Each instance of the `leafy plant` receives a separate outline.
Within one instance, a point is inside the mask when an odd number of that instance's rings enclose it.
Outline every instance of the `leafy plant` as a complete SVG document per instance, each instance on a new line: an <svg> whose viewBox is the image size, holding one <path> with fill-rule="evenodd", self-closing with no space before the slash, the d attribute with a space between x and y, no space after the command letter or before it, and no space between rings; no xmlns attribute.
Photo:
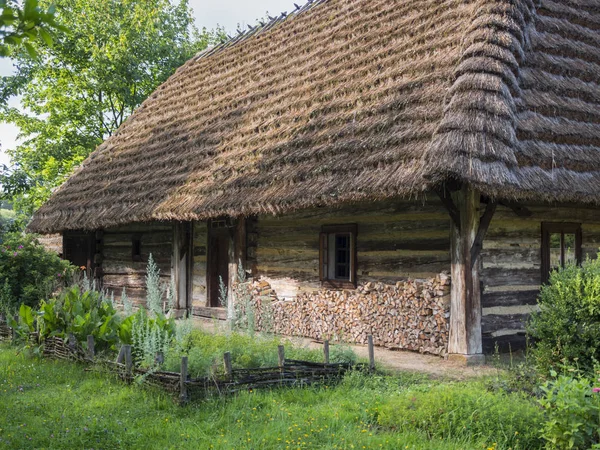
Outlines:
<svg viewBox="0 0 600 450"><path fill-rule="evenodd" d="M219 292L218 296L219 306L222 307L227 307L228 303L228 289L223 280L221 276L219 274Z"/></svg>
<svg viewBox="0 0 600 450"><path fill-rule="evenodd" d="M551 273L549 283L542 287L538 300L540 311L532 315L528 327L528 332L535 342L535 346L532 350L532 355L540 373L547 373L552 367L556 367L564 362L573 365L577 365L587 371L591 371L595 361L600 360L600 260L596 259L592 260L588 259L580 267L569 265Z"/></svg>
<svg viewBox="0 0 600 450"><path fill-rule="evenodd" d="M65 291L62 295L41 303L38 314L38 325L41 338L55 336L66 337L73 333L78 342L85 343L88 335L94 336L95 346L97 350L114 349L119 341L119 330L121 323L121 319L109 299L96 291L81 291L79 286L73 286Z"/></svg>
<svg viewBox="0 0 600 450"><path fill-rule="evenodd" d="M541 434L550 449L600 449L600 393L594 392L592 383L586 378L563 375L557 376L556 372L553 372L554 378L546 382L542 387L544 395L539 401L540 405L544 408L547 417L542 426Z"/></svg>
<svg viewBox="0 0 600 450"><path fill-rule="evenodd" d="M163 313L163 292L161 288L160 275L160 270L156 264L151 253L148 259L146 274L146 303L148 311L157 315Z"/></svg>
<svg viewBox="0 0 600 450"><path fill-rule="evenodd" d="M174 319L170 319L161 314L151 318L142 307L133 317L131 324L131 338L133 355L136 360L141 366L148 367L154 367L157 353L167 354L173 341L175 330L175 324Z"/></svg>
<svg viewBox="0 0 600 450"><path fill-rule="evenodd" d="M21 303L35 308L41 300L49 297L59 287L63 286L66 279L70 278L73 268L68 262L61 260L59 256L53 252L47 250L40 244L35 235L15 233L8 233L3 236L3 240L0 246L0 282L2 286L2 303L4 309L16 310Z"/></svg>

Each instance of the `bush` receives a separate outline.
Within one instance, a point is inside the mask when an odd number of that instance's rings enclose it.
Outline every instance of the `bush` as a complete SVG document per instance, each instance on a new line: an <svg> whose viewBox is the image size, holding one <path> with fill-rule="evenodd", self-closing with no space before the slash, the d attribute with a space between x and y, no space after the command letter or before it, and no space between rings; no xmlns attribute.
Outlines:
<svg viewBox="0 0 600 450"><path fill-rule="evenodd" d="M532 449L541 448L542 443L538 435L538 429L543 417L539 408L524 395L487 391L484 386L472 382L467 384L426 385L402 392L381 408L378 421L381 426L404 432L417 431L426 433L430 438L462 440L487 444L502 442L508 448Z"/></svg>
<svg viewBox="0 0 600 450"><path fill-rule="evenodd" d="M580 267L571 265L551 273L549 283L542 287L538 301L540 308L540 312L532 314L528 327L528 332L535 342L532 354L539 371L546 374L550 368L563 364L577 365L585 370L592 370L595 361L600 360L600 260L588 260Z"/></svg>
<svg viewBox="0 0 600 450"><path fill-rule="evenodd" d="M3 288L2 295L2 301L4 310L17 311L21 303L35 308L42 299L49 298L56 288L64 283L64 279L69 277L72 269L69 263L60 259L58 255L44 248L33 234L8 233L3 236L3 241L0 247L0 284Z"/></svg>
<svg viewBox="0 0 600 450"><path fill-rule="evenodd" d="M562 375L545 383L542 387L544 395L539 401L546 412L547 418L543 425L541 432L550 449L581 449L600 448L600 393L594 391L591 382L584 378L576 378Z"/></svg>

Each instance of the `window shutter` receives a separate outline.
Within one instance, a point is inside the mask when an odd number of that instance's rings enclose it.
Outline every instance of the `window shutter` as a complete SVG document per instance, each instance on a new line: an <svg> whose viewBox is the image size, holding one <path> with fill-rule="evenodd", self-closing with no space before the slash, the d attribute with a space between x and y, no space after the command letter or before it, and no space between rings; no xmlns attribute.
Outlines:
<svg viewBox="0 0 600 450"><path fill-rule="evenodd" d="M327 233L322 232L320 235L320 249L319 256L320 254L319 263L319 278L321 282L327 279L328 269L328 237Z"/></svg>

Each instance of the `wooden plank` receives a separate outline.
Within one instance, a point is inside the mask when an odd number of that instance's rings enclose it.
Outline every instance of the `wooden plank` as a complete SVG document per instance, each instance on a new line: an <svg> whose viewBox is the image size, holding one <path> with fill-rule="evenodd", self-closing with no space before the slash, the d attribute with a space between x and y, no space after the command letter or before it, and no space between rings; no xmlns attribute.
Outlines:
<svg viewBox="0 0 600 450"><path fill-rule="evenodd" d="M508 306L531 305L537 304L537 298L539 294L539 290L528 290L524 291L516 291L484 293L482 296L482 307Z"/></svg>
<svg viewBox="0 0 600 450"><path fill-rule="evenodd" d="M482 332L485 334L489 334L502 329L517 330L525 330L525 325L530 315L528 314L505 314L501 315L495 314L489 314L482 317Z"/></svg>
<svg viewBox="0 0 600 450"><path fill-rule="evenodd" d="M541 284L541 274L540 270L536 268L530 269L525 269L521 268L517 269L495 268L484 268L481 275L485 285L490 287L516 285L537 285Z"/></svg>
<svg viewBox="0 0 600 450"><path fill-rule="evenodd" d="M201 306L196 306L194 305L192 309L192 315L196 316L208 318L213 318L221 320L227 320L227 310L224 308L211 307Z"/></svg>

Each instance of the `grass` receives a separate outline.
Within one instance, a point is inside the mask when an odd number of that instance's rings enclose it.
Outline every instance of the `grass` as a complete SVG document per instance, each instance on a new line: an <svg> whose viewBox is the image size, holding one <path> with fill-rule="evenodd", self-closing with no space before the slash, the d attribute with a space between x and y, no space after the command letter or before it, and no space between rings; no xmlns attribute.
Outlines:
<svg viewBox="0 0 600 450"><path fill-rule="evenodd" d="M313 448L336 449L468 449L509 448L515 441L505 441L502 435L489 430L486 440L462 430L441 435L404 419L409 416L410 410L404 402L421 404L421 398L431 409L436 407L431 391L446 386L446 397L455 388L458 395L465 395L465 383L440 382L421 375L403 374L392 376L350 374L339 385L314 388L251 392L224 399L214 399L182 407L177 406L171 397L158 390L125 384L105 373L86 371L84 367L73 363L38 359L24 354L16 354L15 348L0 345L0 448L125 448L168 449L187 448L244 449L284 449ZM482 382L469 383L474 398L485 391ZM396 406L406 408L405 417L392 417ZM526 432L531 425L524 421L520 432ZM498 400L509 403L513 397L506 395Z"/></svg>

